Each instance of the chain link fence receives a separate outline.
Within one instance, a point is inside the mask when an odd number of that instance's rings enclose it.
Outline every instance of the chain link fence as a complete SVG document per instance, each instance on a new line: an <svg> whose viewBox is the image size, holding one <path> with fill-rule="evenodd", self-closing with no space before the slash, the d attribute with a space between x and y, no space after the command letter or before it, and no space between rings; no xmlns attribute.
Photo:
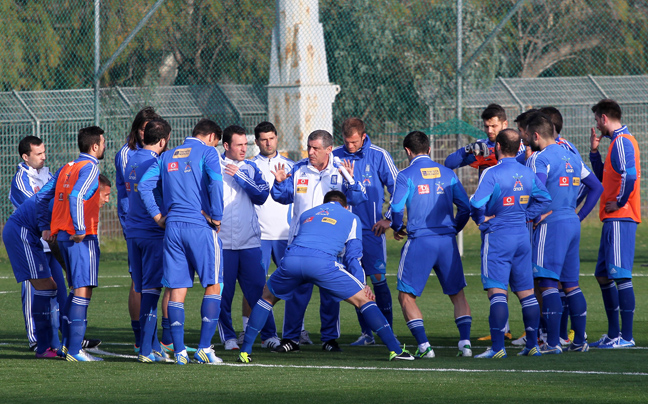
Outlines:
<svg viewBox="0 0 648 404"><path fill-rule="evenodd" d="M258 122L269 119L278 125L281 151L300 159L308 127L319 126L332 131L339 145L341 121L353 115L364 119L373 142L390 151L401 168L407 164L401 145L403 136L410 130L429 129L458 115L480 129L479 112L492 101L504 105L511 121L526 108L553 105L562 110L565 120L564 134L587 157L587 137L593 121L589 107L605 96L618 99L624 111L624 120L645 150L648 137L648 85L646 51L648 44L648 8L643 1L615 0L496 0L492 1L404 0L144 0L99 2L99 48L95 47L95 4L84 0L46 1L0 0L3 23L0 27L0 181L0 224L13 210L6 195L19 158L16 144L29 133L42 137L47 146L49 166L54 170L77 155L76 134L79 128L95 124L95 72L99 72L99 124L106 130L108 149L100 170L114 179L113 156L124 141L135 113L148 104L172 124L172 146L182 141L200 117L210 117L223 127L233 124L244 126L250 134ZM466 139L454 134L434 137L434 158L441 162ZM102 234L110 236L120 234L114 199L103 211ZM469 192L474 189L475 171L464 167L462 175Z"/></svg>

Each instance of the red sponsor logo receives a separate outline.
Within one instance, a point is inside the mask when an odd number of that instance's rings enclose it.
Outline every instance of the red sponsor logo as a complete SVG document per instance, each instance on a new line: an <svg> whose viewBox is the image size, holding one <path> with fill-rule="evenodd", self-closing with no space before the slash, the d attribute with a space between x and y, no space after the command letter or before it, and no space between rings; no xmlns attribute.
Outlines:
<svg viewBox="0 0 648 404"><path fill-rule="evenodd" d="M178 162L170 162L172 163L168 163L168 172L177 171L178 171L179 167L179 166Z"/></svg>
<svg viewBox="0 0 648 404"><path fill-rule="evenodd" d="M303 224L308 223L312 221L314 217L310 217L306 219L303 223Z"/></svg>
<svg viewBox="0 0 648 404"><path fill-rule="evenodd" d="M307 186L308 184L308 179L298 179L297 185L302 185Z"/></svg>
<svg viewBox="0 0 648 404"><path fill-rule="evenodd" d="M131 186L129 182L126 182L125 185L126 191L129 192L131 191Z"/></svg>
<svg viewBox="0 0 648 404"><path fill-rule="evenodd" d="M564 186L569 186L569 177L560 177L559 180L560 181L559 186L563 187Z"/></svg>
<svg viewBox="0 0 648 404"><path fill-rule="evenodd" d="M418 193L421 194L429 194L430 192L430 190L429 185L425 184L421 185L418 185Z"/></svg>
<svg viewBox="0 0 648 404"><path fill-rule="evenodd" d="M503 198L503 206L513 206L515 202L515 197L513 196L508 196Z"/></svg>

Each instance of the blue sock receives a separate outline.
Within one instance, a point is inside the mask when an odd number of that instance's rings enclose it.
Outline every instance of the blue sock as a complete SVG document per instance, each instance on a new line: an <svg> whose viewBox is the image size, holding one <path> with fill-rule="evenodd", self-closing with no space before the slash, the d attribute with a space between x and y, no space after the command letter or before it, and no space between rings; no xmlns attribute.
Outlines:
<svg viewBox="0 0 648 404"><path fill-rule="evenodd" d="M626 280L616 282L617 284L622 329L621 331L621 335L624 340L629 341L633 339L633 320L635 308L635 296L631 278Z"/></svg>
<svg viewBox="0 0 648 404"><path fill-rule="evenodd" d="M490 298L490 311L489 320L492 348L493 351L498 352L504 348L504 329L508 320L509 313L506 295L501 293L495 293Z"/></svg>
<svg viewBox="0 0 648 404"><path fill-rule="evenodd" d="M146 356L150 355L155 337L155 331L157 327L157 306L160 294L160 290L154 289L144 289L141 293L140 316L141 341L140 350L140 354Z"/></svg>
<svg viewBox="0 0 648 404"><path fill-rule="evenodd" d="M141 329L140 322L138 319L137 321L131 320L131 324L132 330L134 334L135 340L135 346L137 347L141 347Z"/></svg>
<svg viewBox="0 0 648 404"><path fill-rule="evenodd" d="M245 333L243 345L240 348L241 352L245 352L249 354L252 352L252 346L258 335L266 322L271 310L273 306L264 299L260 298L252 309L250 317L249 316L247 327Z"/></svg>
<svg viewBox="0 0 648 404"><path fill-rule="evenodd" d="M163 317L162 320L162 327L163 331L162 336L162 342L164 345L168 345L172 343L173 343L173 341L171 335L170 325L169 318L167 317Z"/></svg>
<svg viewBox="0 0 648 404"><path fill-rule="evenodd" d="M541 316L539 304L534 294L519 300L522 307L523 322L525 327L526 337L526 348L532 348L537 345L538 329Z"/></svg>
<svg viewBox="0 0 648 404"><path fill-rule="evenodd" d="M613 281L604 285L600 285L608 322L608 337L612 339L619 337L619 295L616 284Z"/></svg>
<svg viewBox="0 0 648 404"><path fill-rule="evenodd" d="M423 343L429 342L426 335L424 325L422 319L414 319L407 322L407 325L416 340L418 345L425 344Z"/></svg>
<svg viewBox="0 0 648 404"><path fill-rule="evenodd" d="M51 337L52 333L51 328L51 300L56 294L56 290L34 290L34 294L32 302L31 312L34 322L37 341L37 347L36 352L40 354L44 353L51 345Z"/></svg>
<svg viewBox="0 0 648 404"><path fill-rule="evenodd" d="M547 326L547 343L553 347L560 345L559 336L560 338L560 325L562 314L562 302L557 288L551 288L542 292L543 305L542 306L542 315L545 319Z"/></svg>
<svg viewBox="0 0 648 404"><path fill-rule="evenodd" d="M389 350L399 354L403 351L399 346L398 342L395 337L391 327L375 302L367 302L359 309L374 333L375 331Z"/></svg>
<svg viewBox="0 0 648 404"><path fill-rule="evenodd" d="M471 327L472 321L472 316L461 316L454 319L460 335L460 340L470 340Z"/></svg>
<svg viewBox="0 0 648 404"><path fill-rule="evenodd" d="M201 307L201 314L202 322L200 334L200 340L198 348L209 348L218 324L218 320L220 313L221 295L217 294L210 295L204 295Z"/></svg>
<svg viewBox="0 0 648 404"><path fill-rule="evenodd" d="M61 313L59 309L59 305L56 296L56 289L54 295L50 300L50 325L51 329L50 336L50 347L54 349L58 349L61 344L59 337L59 329L61 325L60 321L60 317Z"/></svg>
<svg viewBox="0 0 648 404"><path fill-rule="evenodd" d="M69 324L70 326L69 317L69 310L71 306L74 295L71 291L68 296L64 307L63 307L61 319L61 330L63 339L62 344L64 347L68 347L69 337Z"/></svg>
<svg viewBox="0 0 648 404"><path fill-rule="evenodd" d="M560 338L567 341L569 336L568 332L569 332L568 326L570 314L569 306L569 302L563 290L564 289L559 289L559 293L562 304L563 309L561 318L560 329Z"/></svg>
<svg viewBox="0 0 648 404"><path fill-rule="evenodd" d="M376 304L379 308L381 312L391 326L393 326L392 296L386 279L383 274L383 279L379 281L373 283Z"/></svg>
<svg viewBox="0 0 648 404"><path fill-rule="evenodd" d="M174 352L178 353L185 350L184 337L184 328L185 316L184 303L179 302L169 301L168 306L168 311L170 326L170 330L174 346Z"/></svg>
<svg viewBox="0 0 648 404"><path fill-rule="evenodd" d="M587 304L583 294L580 288L576 288L567 294L567 298L569 302L569 307L572 327L574 331L574 340L571 342L577 345L581 345L585 340L586 321L587 309Z"/></svg>
<svg viewBox="0 0 648 404"><path fill-rule="evenodd" d="M366 335L373 336L373 333L371 329L366 322L359 308L355 308L359 324L361 329L361 333Z"/></svg>
<svg viewBox="0 0 648 404"><path fill-rule="evenodd" d="M87 325L87 311L90 299L75 296L72 300L68 315L70 323L69 326L69 340L68 353L74 355L78 354L81 349Z"/></svg>

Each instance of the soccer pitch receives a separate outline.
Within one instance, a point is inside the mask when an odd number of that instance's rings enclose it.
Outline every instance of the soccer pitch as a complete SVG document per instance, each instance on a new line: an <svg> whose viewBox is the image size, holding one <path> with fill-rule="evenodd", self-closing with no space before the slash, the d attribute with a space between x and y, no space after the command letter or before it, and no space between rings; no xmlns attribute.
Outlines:
<svg viewBox="0 0 648 404"><path fill-rule="evenodd" d="M103 339L104 362L70 363L60 360L35 360L33 352L28 351L21 312L19 287L15 282L3 248L0 264L0 381L2 402L95 402L163 402L314 403L363 402L389 403L442 402L482 403L489 402L523 402L551 399L565 402L648 403L648 269L640 264L648 264L647 229L639 225L634 266L636 299L634 337L638 348L623 350L604 350L537 357L516 357L519 349L507 344L508 359L492 360L456 357L458 336L450 300L443 295L435 277L430 278L423 296L418 301L423 313L427 333L437 358L403 362L389 362L385 346L349 347L359 334L355 310L344 302L341 309L342 353L323 352L319 343L319 300L316 289L306 315L306 327L316 345L303 346L299 353L278 354L262 349L258 339L253 352L254 364L242 365L235 362L237 353L224 351L221 343L215 346L216 353L226 362L220 366L137 363L132 347L133 339L127 307L127 299L130 282L122 243L113 242L103 247L99 286L95 291L89 308L87 337ZM584 223L581 245L581 286L588 303L587 332L591 343L608 329L600 291L593 276L600 234L600 223ZM479 279L479 235L472 222L465 233L464 268L468 284L465 291L472 310L472 340L474 355L482 352L489 344L476 338L488 334L488 300ZM397 301L396 274L401 243L388 240L388 277L394 301L394 331L413 353L416 344L405 324ZM195 348L199 338L201 289L198 284L189 294L186 305L186 342ZM520 305L512 294L509 300L511 328L515 338L523 332ZM240 330L240 290L233 306L235 329ZM277 325L281 328L284 304L280 301L275 310Z"/></svg>

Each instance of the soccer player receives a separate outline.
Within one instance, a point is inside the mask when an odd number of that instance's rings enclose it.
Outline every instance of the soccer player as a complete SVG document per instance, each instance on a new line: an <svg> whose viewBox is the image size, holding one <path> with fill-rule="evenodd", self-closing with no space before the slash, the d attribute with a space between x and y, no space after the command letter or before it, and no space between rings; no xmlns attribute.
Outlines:
<svg viewBox="0 0 648 404"><path fill-rule="evenodd" d="M515 157L519 149L520 137L514 129L504 129L496 136L496 153L498 157L498 164L484 171L476 191L470 200L472 217L482 232L481 263L482 282L490 301L490 314L489 319L492 347L475 358L503 358L507 356L504 346L504 328L508 318L507 288L510 282L512 292L516 294L520 300L527 338L526 347L518 355L541 356L540 350L537 344L537 332L540 315L539 305L533 291L532 252L526 224L528 220L537 218L550 202L551 198L532 170L518 163Z"/></svg>
<svg viewBox="0 0 648 404"><path fill-rule="evenodd" d="M333 136L325 130L316 130L308 136L308 158L297 163L287 173L285 164L279 163L273 172L275 179L271 192L272 198L279 203L286 204L293 203L293 219L289 233L293 234L296 221L303 212L322 203L324 195L331 190L339 190L344 192L350 205L356 205L366 200L366 193L361 183L352 179L352 184L344 179L333 163L332 148ZM277 352L291 352L299 350L299 343L305 311L312 293L312 284L303 284L290 299L286 300L283 330L281 345L273 350ZM322 349L328 351L341 351L336 340L339 336L339 303L325 290L320 291L320 308ZM352 167L347 163L342 163L348 174L353 175Z"/></svg>
<svg viewBox="0 0 648 404"><path fill-rule="evenodd" d="M579 286L579 276L580 262L579 254L580 234L580 221L586 217L593 208L602 190L601 184L585 167L580 157L556 143L553 124L547 116L542 113L536 113L529 118L527 129L530 145L534 153L527 163L550 194L552 201L541 213L548 215L535 230L533 240L533 273L542 294L542 315L545 319L547 330L547 342L540 347L543 354L562 354L560 338L563 306L559 291L559 281L567 296L572 322L575 332L574 339L568 349L572 351L585 352L590 349L584 337L586 324L587 304ZM577 199L581 183L585 183L592 190L584 207L576 214Z"/></svg>
<svg viewBox="0 0 648 404"><path fill-rule="evenodd" d="M454 305L455 322L459 330L458 356L472 356L470 333L472 319L470 309L463 290L466 285L462 264L456 241L456 234L463 229L469 219L470 211L468 197L455 172L429 159L430 143L428 136L419 131L409 132L402 143L411 165L397 174L395 190L391 201L392 225L395 240L400 240L407 235L408 239L402 249L398 273L399 302L408 327L417 341L418 347L415 356L421 358L433 358L435 355L426 335L421 312L416 303L417 298L421 295L433 268L445 293ZM403 221L405 207L408 215L407 232ZM454 215L454 206L458 208Z"/></svg>
<svg viewBox="0 0 648 404"><path fill-rule="evenodd" d="M124 238L127 239L127 231L126 216L129 206L129 199L125 184L125 172L128 161L136 151L142 148L142 143L145 127L149 121L161 118L152 107L145 107L137 113L132 123L130 132L125 143L117 153L114 160L116 177L115 180L115 185L117 189L117 200L118 216L123 232ZM132 282L128 298L128 307L131 320L131 327L133 331L135 339L135 348L136 354L139 350L139 342L141 337L140 320L139 322L140 310L141 294L135 291L134 283ZM129 272L132 271L129 264Z"/></svg>
<svg viewBox="0 0 648 404"><path fill-rule="evenodd" d="M139 317L141 336L136 346L139 346L138 361L143 363L160 362L166 362L167 356L163 353L157 337L157 307L162 287L163 265L162 245L164 237L164 229L157 224L150 216L142 200L138 189L140 181L150 166L156 164L161 153L167 149L170 136L171 128L165 120L159 119L152 119L147 123L142 141L143 147L139 149L129 158L125 172L125 187L128 197L128 208L125 221L126 226L129 230L127 234L128 253L132 280L135 292L141 296L140 311ZM158 181L157 187L153 191L159 207L161 204L161 185ZM163 216L167 213L162 208Z"/></svg>
<svg viewBox="0 0 648 404"><path fill-rule="evenodd" d="M92 361L99 360L81 349L87 324L87 311L92 295L93 288L98 287L98 268L100 251L97 236L98 232L99 210L102 200L100 187L98 162L104 157L105 145L104 130L96 126L80 129L78 136L79 157L60 168L54 176L41 190L37 195L39 227L45 240L52 240L56 237L67 269L69 285L72 289L65 306L64 318L67 317L68 329L64 336L64 350L67 361ZM51 228L48 207L52 198L54 202L51 218Z"/></svg>
<svg viewBox="0 0 648 404"><path fill-rule="evenodd" d="M363 251L362 262L365 273L371 279L376 299L376 303L387 320L392 326L392 298L386 278L386 244L384 232L388 229L391 223L388 217L383 219L384 188L393 195L395 179L398 171L390 154L385 150L372 144L366 131L364 122L357 118L350 118L345 120L342 126L343 141L344 145L333 150L333 155L343 160L349 161L354 170L354 178L361 179L367 194L368 200L352 207L351 211L361 219L363 227ZM370 327L365 323L362 314L357 310L357 314L361 329L361 335L351 346L360 346L374 344L374 338Z"/></svg>
<svg viewBox="0 0 648 404"><path fill-rule="evenodd" d="M633 335L633 321L635 306L635 298L632 281L632 273L637 225L641 222L640 170L640 152L636 138L631 135L627 127L621 123L622 112L620 107L614 100L604 99L592 107L597 128L602 133L599 137L592 127L590 158L594 173L601 180L604 190L600 200L599 216L603 226L595 275L600 285L608 321L608 332L589 346L601 348L623 348L635 346ZM606 159L602 160L598 148L602 137L607 137L611 140ZM622 325L620 330L619 311Z"/></svg>
<svg viewBox="0 0 648 404"><path fill-rule="evenodd" d="M225 151L221 163L223 174L223 192L224 204L223 219L219 234L223 247L223 280L224 286L218 327L220 336L225 346L225 350L239 350L232 323L231 308L237 280L246 300L254 302L260 298L265 282L265 271L262 261L260 230L255 207L264 203L269 195L269 187L262 174L254 162L245 159L247 148L247 139L244 128L234 125L223 129L223 144ZM272 348L279 345L273 316L270 316L262 333L262 338L266 347Z"/></svg>
<svg viewBox="0 0 648 404"><path fill-rule="evenodd" d="M362 254L362 227L360 219L346 209L346 197L341 191L331 190L324 197L324 204L305 211L292 225L291 242L279 267L268 280L262 296L253 309L238 360L243 363L250 363L253 343L272 308L280 299L288 299L305 283L313 283L319 286L321 290L327 290L337 301L344 300L359 308L366 321L387 346L390 352L389 360L414 360L413 356L400 347L389 324L373 301L373 295L370 288L364 283L365 275L360 262Z"/></svg>
<svg viewBox="0 0 648 404"><path fill-rule="evenodd" d="M222 285L222 246L217 233L220 228L223 211L223 184L219 154L213 146L220 140L216 137L218 126L212 121L203 119L195 126L191 136L186 138L183 144L162 154L157 163L150 166L140 181L138 190L149 214L165 231L163 249L164 286L171 289L168 310L176 364L184 365L190 362L184 345L185 301L188 288L193 287L194 274L198 273L201 284L205 289L201 310L202 321L199 346L193 357L197 362L215 364L223 361L214 354L211 341L216 330L220 309ZM162 185L162 205L168 216L162 216L162 211L156 202L154 192L160 180Z"/></svg>

